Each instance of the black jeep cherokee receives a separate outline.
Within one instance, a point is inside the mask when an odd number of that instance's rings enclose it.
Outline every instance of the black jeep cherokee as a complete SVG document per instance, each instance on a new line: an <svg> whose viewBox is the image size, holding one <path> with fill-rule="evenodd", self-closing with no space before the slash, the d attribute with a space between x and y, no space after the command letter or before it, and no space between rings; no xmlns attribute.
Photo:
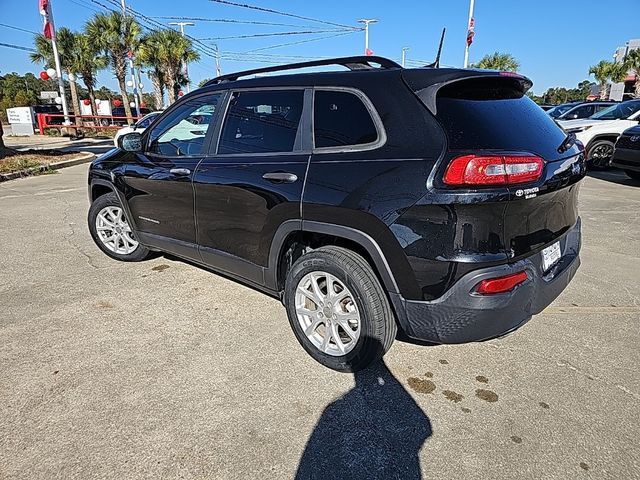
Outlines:
<svg viewBox="0 0 640 480"><path fill-rule="evenodd" d="M552 302L568 284L578 268L581 237L577 203L579 182L585 175L583 151L525 94L532 82L518 74L456 69L405 69L381 57L352 57L255 70L217 78L173 104L146 132L122 135L119 146L93 162L89 174L89 228L97 245L109 256L123 261L141 261L152 251L163 251L190 260L283 300L293 332L307 352L321 363L338 371L356 371L382 356L390 348L399 328L408 337L442 344L485 340L514 330ZM346 66L350 71L295 74L238 79L258 73L329 64Z"/></svg>

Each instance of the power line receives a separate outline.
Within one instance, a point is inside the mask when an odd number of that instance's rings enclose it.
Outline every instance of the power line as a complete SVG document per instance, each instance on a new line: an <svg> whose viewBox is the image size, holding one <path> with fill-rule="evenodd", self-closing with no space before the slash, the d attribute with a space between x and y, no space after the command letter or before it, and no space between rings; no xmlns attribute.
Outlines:
<svg viewBox="0 0 640 480"><path fill-rule="evenodd" d="M225 0L208 0L216 3L250 9L283 16L300 19L308 21L340 27L344 28L355 29L356 27L351 26L318 19L298 15L279 11L272 9L257 6L253 5L236 3L231 1Z"/></svg>
<svg viewBox="0 0 640 480"><path fill-rule="evenodd" d="M330 30L320 30L304 31L282 32L265 33L255 34L240 35L234 36L214 37L201 38L197 40L206 41L216 40L237 39L256 38L263 37L280 36L299 35L303 35L323 33L345 32L346 30L349 34L354 32L352 30L338 29L334 29Z"/></svg>
<svg viewBox="0 0 640 480"><path fill-rule="evenodd" d="M5 23L0 23L0 26L11 29L27 33L32 34L38 34L38 32L33 31L10 25L4 24Z"/></svg>
<svg viewBox="0 0 640 480"><path fill-rule="evenodd" d="M214 18L196 17L168 16L154 16L149 18L157 19L174 20L196 21L201 22L224 23L242 24L251 25L280 26L303 28L319 28L313 26L272 22L255 21L247 20L225 19Z"/></svg>
<svg viewBox="0 0 640 480"><path fill-rule="evenodd" d="M28 52L35 53L35 49L28 47L21 46L17 45L4 43L0 43L0 47L1 46L18 50L26 51Z"/></svg>
<svg viewBox="0 0 640 480"><path fill-rule="evenodd" d="M350 31L348 32L344 32L332 35L326 35L310 39L303 40L299 41L280 44L264 47L247 51L247 53L259 52L265 50L278 48L286 46L296 45L306 43L338 37L352 34L358 31Z"/></svg>

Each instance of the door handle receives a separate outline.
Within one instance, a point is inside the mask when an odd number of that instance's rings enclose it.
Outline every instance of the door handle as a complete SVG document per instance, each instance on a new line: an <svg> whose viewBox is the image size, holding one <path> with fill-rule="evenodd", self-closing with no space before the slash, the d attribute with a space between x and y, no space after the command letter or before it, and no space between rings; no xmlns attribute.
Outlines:
<svg viewBox="0 0 640 480"><path fill-rule="evenodd" d="M183 176L187 176L191 174L191 172L189 169L185 168L171 168L169 172L174 175Z"/></svg>
<svg viewBox="0 0 640 480"><path fill-rule="evenodd" d="M291 183L295 182L299 178L295 174L287 172L268 172L263 175L262 178L271 182L276 183Z"/></svg>

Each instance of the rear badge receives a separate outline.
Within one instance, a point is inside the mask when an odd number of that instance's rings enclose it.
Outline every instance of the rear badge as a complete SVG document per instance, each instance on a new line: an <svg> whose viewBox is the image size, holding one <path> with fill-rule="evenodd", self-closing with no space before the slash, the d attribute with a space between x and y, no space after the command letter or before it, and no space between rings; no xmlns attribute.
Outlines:
<svg viewBox="0 0 640 480"><path fill-rule="evenodd" d="M539 192L539 187L532 187L534 188L524 189L518 189L515 193L516 197L520 197L524 196L526 200L532 198L536 197L538 192Z"/></svg>

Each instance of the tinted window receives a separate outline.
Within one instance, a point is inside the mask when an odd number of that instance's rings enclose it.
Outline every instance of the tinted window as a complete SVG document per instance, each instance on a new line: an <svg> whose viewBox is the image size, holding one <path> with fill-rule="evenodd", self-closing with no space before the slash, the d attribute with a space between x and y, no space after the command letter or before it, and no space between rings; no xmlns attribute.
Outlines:
<svg viewBox="0 0 640 480"><path fill-rule="evenodd" d="M153 123L153 128L149 138L149 151L164 156L190 156L203 154L206 135L213 126L218 104L221 98L221 94L213 94L190 99L184 102L167 116L158 121Z"/></svg>
<svg viewBox="0 0 640 480"><path fill-rule="evenodd" d="M346 146L368 144L376 141L378 136L375 125L368 110L359 97L352 93L339 91L316 91L314 101L314 139L316 148Z"/></svg>
<svg viewBox="0 0 640 480"><path fill-rule="evenodd" d="M640 101L629 101L613 105L612 106L593 115L593 119L609 120L622 119L626 119L640 110Z"/></svg>
<svg viewBox="0 0 640 480"><path fill-rule="evenodd" d="M573 105L575 104L562 104L555 107L554 107L547 112L552 117L556 118L560 116L568 111L575 106Z"/></svg>
<svg viewBox="0 0 640 480"><path fill-rule="evenodd" d="M268 91L234 92L225 118L218 149L219 154L287 152L293 151L303 107L303 90L272 90Z"/></svg>
<svg viewBox="0 0 640 480"><path fill-rule="evenodd" d="M148 128L151 124L157 117L160 114L149 114L135 124L137 128Z"/></svg>
<svg viewBox="0 0 640 480"><path fill-rule="evenodd" d="M453 84L451 89L442 88L437 100L437 118L446 131L449 142L449 148L456 150L496 149L510 151L522 151L537 154L548 160L559 157L557 149L567 136L546 113L520 91L504 89L492 91L488 87L478 90L472 89L467 92L464 87Z"/></svg>
<svg viewBox="0 0 640 480"><path fill-rule="evenodd" d="M594 113L593 109L593 105L582 105L584 106L577 107L571 110L562 117L564 119L579 119L586 118L590 116Z"/></svg>

